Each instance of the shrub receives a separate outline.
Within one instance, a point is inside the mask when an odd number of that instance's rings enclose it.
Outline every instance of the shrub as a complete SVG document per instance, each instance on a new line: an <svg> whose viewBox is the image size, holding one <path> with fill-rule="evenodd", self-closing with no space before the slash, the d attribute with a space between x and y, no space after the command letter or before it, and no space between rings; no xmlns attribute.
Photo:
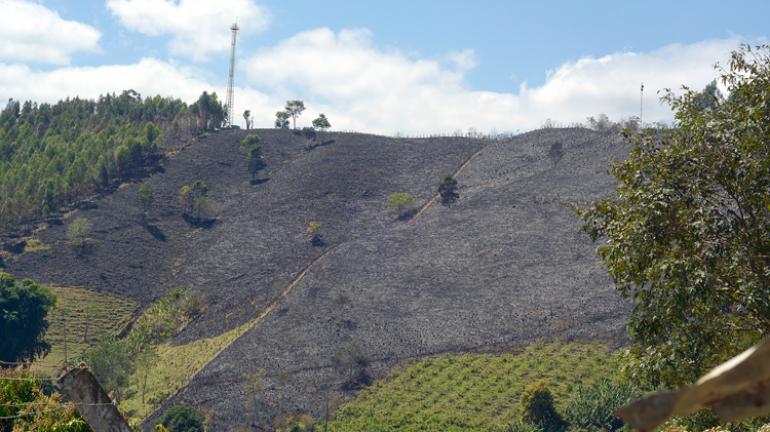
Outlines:
<svg viewBox="0 0 770 432"><path fill-rule="evenodd" d="M348 389L357 389L362 387L371 383L371 378L367 372L368 362L356 340L349 340L345 345L338 350L333 359L334 364L336 369L342 374L344 379L343 388Z"/></svg>
<svg viewBox="0 0 770 432"><path fill-rule="evenodd" d="M566 423L555 409L553 397L546 383L542 381L536 381L525 388L520 399L520 414L522 422L538 426L545 432L563 431L566 427Z"/></svg>
<svg viewBox="0 0 770 432"><path fill-rule="evenodd" d="M204 432L203 417L193 408L186 405L176 405L167 410L160 419L158 423L164 427L170 432Z"/></svg>
<svg viewBox="0 0 770 432"><path fill-rule="evenodd" d="M312 245L317 247L324 246L325 242L321 233L322 224L316 221L312 220L308 223L306 230L306 234L310 237L310 241Z"/></svg>
<svg viewBox="0 0 770 432"><path fill-rule="evenodd" d="M78 217L70 223L67 229L67 237L72 244L82 252L85 251L92 228L92 224L84 217Z"/></svg>
<svg viewBox="0 0 770 432"><path fill-rule="evenodd" d="M414 196L408 192L398 192L396 193L392 193L388 196L387 203L387 207L388 211L395 212L397 213L400 219L406 219L415 202Z"/></svg>
<svg viewBox="0 0 770 432"><path fill-rule="evenodd" d="M183 215L188 222L195 224L199 224L213 219L213 210L208 198L208 188L204 181L197 180L191 184L182 186L179 192L179 203L182 208Z"/></svg>
<svg viewBox="0 0 770 432"><path fill-rule="evenodd" d="M147 216L154 202L154 192L149 182L146 181L142 183L137 192L139 201L145 216Z"/></svg>
<svg viewBox="0 0 770 432"><path fill-rule="evenodd" d="M440 193L442 205L449 207L456 202L459 198L458 187L458 183L456 179L451 176L446 176L439 186L438 191L439 195Z"/></svg>
<svg viewBox="0 0 770 432"><path fill-rule="evenodd" d="M595 430L614 431L623 427L623 421L614 414L617 409L641 396L640 390L629 383L617 383L605 378L596 382L589 387L579 388L569 401L565 411L565 416L571 426L587 430Z"/></svg>

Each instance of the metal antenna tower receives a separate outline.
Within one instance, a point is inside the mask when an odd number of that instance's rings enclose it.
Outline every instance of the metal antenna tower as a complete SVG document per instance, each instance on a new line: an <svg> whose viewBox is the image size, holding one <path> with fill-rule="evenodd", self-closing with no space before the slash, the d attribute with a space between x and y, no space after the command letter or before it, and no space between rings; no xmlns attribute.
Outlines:
<svg viewBox="0 0 770 432"><path fill-rule="evenodd" d="M235 55L237 32L240 30L236 21L230 28L232 32L231 47L231 53L229 69L229 79L225 105L227 112L226 111L225 127L229 127L233 125L234 111L234 83Z"/></svg>

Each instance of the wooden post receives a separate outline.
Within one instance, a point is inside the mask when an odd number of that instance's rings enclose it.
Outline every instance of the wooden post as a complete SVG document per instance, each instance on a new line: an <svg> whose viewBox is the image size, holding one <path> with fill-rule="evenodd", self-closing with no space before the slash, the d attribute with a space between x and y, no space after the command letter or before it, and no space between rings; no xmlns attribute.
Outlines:
<svg viewBox="0 0 770 432"><path fill-rule="evenodd" d="M87 367L81 365L70 370L57 380L62 394L67 400L75 404L79 413L94 431L105 432L132 432L127 422L122 416L110 398Z"/></svg>

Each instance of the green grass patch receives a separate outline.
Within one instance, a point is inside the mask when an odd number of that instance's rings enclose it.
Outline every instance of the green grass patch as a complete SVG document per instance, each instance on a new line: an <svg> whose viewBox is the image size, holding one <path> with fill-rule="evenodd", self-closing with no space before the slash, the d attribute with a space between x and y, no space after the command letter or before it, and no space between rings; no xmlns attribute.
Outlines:
<svg viewBox="0 0 770 432"><path fill-rule="evenodd" d="M47 375L56 373L64 364L65 356L65 339L68 358L76 358L82 355L86 350L104 337L118 335L132 319L134 312L139 305L131 300L114 295L79 288L63 287L48 287L57 298L56 305L49 315L49 327L44 338L52 345L51 352L45 357L35 362L33 367L41 373Z"/></svg>
<svg viewBox="0 0 770 432"><path fill-rule="evenodd" d="M50 246L44 243L40 240L36 238L31 238L26 241L25 249L24 247L24 253L35 252L49 250Z"/></svg>
<svg viewBox="0 0 770 432"><path fill-rule="evenodd" d="M569 397L577 387L589 385L599 379L616 375L620 366L620 358L600 343L564 343L553 342L531 344L523 352L498 354L454 354L408 362L390 373L388 377L359 392L354 399L338 407L327 430L336 432L369 431L490 431L502 429L517 419L519 398L526 385L535 380L546 380L555 397L557 410L562 412Z"/></svg>
<svg viewBox="0 0 770 432"><path fill-rule="evenodd" d="M133 422L137 423L152 412L161 402L189 383L194 376L215 356L249 328L253 324L254 320L215 337L197 340L187 344L174 346L170 343L163 343L157 346L158 359L150 365L148 370L138 368L129 378L129 385L119 409ZM142 390L145 375L147 376L144 403Z"/></svg>

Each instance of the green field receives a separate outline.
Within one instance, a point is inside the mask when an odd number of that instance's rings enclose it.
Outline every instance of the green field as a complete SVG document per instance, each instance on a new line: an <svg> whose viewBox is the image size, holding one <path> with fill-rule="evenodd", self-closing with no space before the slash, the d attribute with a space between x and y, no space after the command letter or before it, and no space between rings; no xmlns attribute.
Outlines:
<svg viewBox="0 0 770 432"><path fill-rule="evenodd" d="M57 298L56 305L49 316L50 325L46 333L45 339L52 345L51 352L44 358L36 362L34 367L44 374L53 374L63 366L65 358L65 339L67 358L75 358L84 353L87 348L106 336L117 335L127 326L138 306L135 302L112 294L102 293L79 288L61 287L48 287Z"/></svg>
<svg viewBox="0 0 770 432"><path fill-rule="evenodd" d="M619 367L619 357L602 344L560 343L531 344L523 352L499 354L453 354L410 362L396 369L386 378L359 392L356 397L338 408L329 424L328 431L484 431L502 429L516 419L520 393L529 382L541 379L547 381L555 397L557 409L562 408L568 396L579 386L585 386L601 378L617 374Z"/></svg>

